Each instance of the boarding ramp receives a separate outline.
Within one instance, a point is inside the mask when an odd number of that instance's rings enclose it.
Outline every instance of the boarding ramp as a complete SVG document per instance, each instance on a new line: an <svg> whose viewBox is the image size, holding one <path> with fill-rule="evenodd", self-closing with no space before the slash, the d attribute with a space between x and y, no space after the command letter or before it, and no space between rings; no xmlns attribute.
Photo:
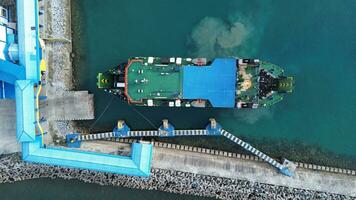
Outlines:
<svg viewBox="0 0 356 200"><path fill-rule="evenodd" d="M45 115L47 120L89 120L94 119L94 105L93 94L89 94L88 91L69 91L64 93L61 95L54 95L54 97L50 97L45 101L47 101L43 108L43 112Z"/></svg>
<svg viewBox="0 0 356 200"><path fill-rule="evenodd" d="M295 170L295 166L289 161L285 159L282 164L274 159L255 148L251 145L249 143L245 142L234 135L223 129L222 129L221 125L216 122L215 119L211 119L209 124L207 125L205 129L187 130L176 130L167 120L163 120L163 124L159 128L158 130L145 130L131 131L124 121L118 121L117 125L112 132L100 133L83 135L76 133L67 135L67 143L73 147L80 147L80 142L85 141L104 139L114 138L151 137L166 137L189 136L223 136L261 159L274 167L281 173L287 176L293 176L293 171Z"/></svg>
<svg viewBox="0 0 356 200"><path fill-rule="evenodd" d="M147 131L129 131L127 135L118 136L121 138L142 137L169 137L164 133L166 132L155 130L151 130ZM103 132L105 133L101 133L89 134L79 135L77 139L80 141L87 141L105 139L111 138L115 138L117 137L115 133L113 132ZM200 129L202 130L174 130L174 136L206 136L208 135L206 130Z"/></svg>

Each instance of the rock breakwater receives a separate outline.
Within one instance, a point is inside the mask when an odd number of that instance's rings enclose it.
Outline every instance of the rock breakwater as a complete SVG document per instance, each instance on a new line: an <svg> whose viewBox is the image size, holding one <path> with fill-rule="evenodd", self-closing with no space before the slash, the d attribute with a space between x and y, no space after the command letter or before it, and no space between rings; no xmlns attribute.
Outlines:
<svg viewBox="0 0 356 200"><path fill-rule="evenodd" d="M89 183L93 183L97 184L151 190L157 190L174 193L200 196L231 200L236 199L298 199L302 200L309 199L349 199L355 200L356 198L347 196L329 193L300 189L263 184L244 180L231 179L218 177L201 175L190 173L168 170L156 169L152 169L152 175L148 178L134 177L129 176L98 172L87 170L74 169L26 163L22 161L19 154L0 155L0 183L12 183L12 182L38 178L53 178L74 179Z"/></svg>

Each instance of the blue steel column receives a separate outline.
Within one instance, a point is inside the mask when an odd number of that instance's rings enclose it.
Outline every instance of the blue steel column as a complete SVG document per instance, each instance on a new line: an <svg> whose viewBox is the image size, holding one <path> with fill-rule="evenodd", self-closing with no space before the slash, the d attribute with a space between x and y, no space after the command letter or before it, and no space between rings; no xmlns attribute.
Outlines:
<svg viewBox="0 0 356 200"><path fill-rule="evenodd" d="M37 22L37 0L17 0L17 18L18 32L19 54L19 61L20 65L25 66L26 74L26 79L33 80L36 84L40 79L39 58L38 29L36 22Z"/></svg>

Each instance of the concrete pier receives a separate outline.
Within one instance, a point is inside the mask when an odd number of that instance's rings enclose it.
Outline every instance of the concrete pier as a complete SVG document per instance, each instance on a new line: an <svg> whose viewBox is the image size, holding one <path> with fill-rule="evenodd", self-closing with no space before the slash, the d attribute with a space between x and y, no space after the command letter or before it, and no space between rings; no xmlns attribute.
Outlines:
<svg viewBox="0 0 356 200"><path fill-rule="evenodd" d="M15 100L0 100L0 155L3 154L16 152L20 151L20 144L17 142L16 137L16 111Z"/></svg>
<svg viewBox="0 0 356 200"><path fill-rule="evenodd" d="M87 120L94 119L94 105L93 94L90 94L86 91L70 91L62 93L64 95L51 97L47 100L48 104L44 109L45 115L48 120Z"/></svg>
<svg viewBox="0 0 356 200"><path fill-rule="evenodd" d="M303 163L296 163L299 167L297 168L293 177L284 176L275 169L255 156L202 148L189 146L158 142L153 142L154 147L153 151L152 166L153 169L158 169L191 173L200 175L233 179L244 180L255 183L267 184L285 187L324 192L356 197L356 175L354 170L343 169L331 170L327 170L329 167ZM129 154L131 146L127 143L138 141L133 139L116 139L120 142L105 141L101 140L84 142L82 143L81 150L113 154L124 153Z"/></svg>
<svg viewBox="0 0 356 200"><path fill-rule="evenodd" d="M322 171L299 168L296 169L294 177L289 177L282 175L265 163L252 159L242 159L225 156L214 152L215 155L189 151L184 151L171 148L157 147L156 144L153 153L152 167L162 169L173 170L205 175L230 178L275 185L289 187L328 192L350 196L356 196L356 176Z"/></svg>

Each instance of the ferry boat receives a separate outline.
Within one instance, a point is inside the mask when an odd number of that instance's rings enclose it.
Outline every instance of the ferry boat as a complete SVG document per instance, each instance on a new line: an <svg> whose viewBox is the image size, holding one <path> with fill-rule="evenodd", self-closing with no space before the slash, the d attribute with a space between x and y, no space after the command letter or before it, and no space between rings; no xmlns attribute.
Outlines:
<svg viewBox="0 0 356 200"><path fill-rule="evenodd" d="M241 108L257 108L270 106L282 100L284 95L292 92L294 82L293 77L288 77L284 75L284 70L280 67L271 63L254 59L224 58L217 58L210 60L203 58L187 58L173 57L169 58L151 57L135 57L128 59L128 63L123 63L108 71L97 75L97 84L98 88L117 96L131 104L142 106L194 107Z"/></svg>

